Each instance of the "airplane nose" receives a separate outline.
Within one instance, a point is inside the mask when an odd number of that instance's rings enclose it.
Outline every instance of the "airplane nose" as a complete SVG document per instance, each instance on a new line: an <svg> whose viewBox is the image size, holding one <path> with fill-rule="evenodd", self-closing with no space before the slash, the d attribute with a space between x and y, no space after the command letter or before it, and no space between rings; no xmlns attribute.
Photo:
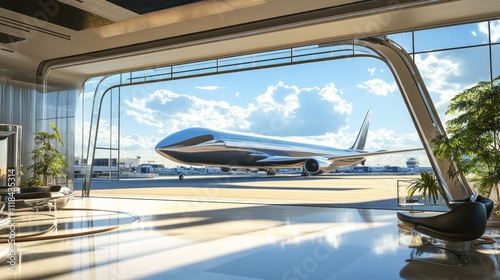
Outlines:
<svg viewBox="0 0 500 280"><path fill-rule="evenodd" d="M170 141L169 141L168 137L166 137L156 144L155 149L156 150L163 148L168 146L168 143L172 142Z"/></svg>
<svg viewBox="0 0 500 280"><path fill-rule="evenodd" d="M169 148L167 147L189 146L199 144L203 142L209 141L214 139L214 137L210 130L202 128L187 128L189 129L182 130L171 134L163 139L156 145L155 150Z"/></svg>
<svg viewBox="0 0 500 280"><path fill-rule="evenodd" d="M170 147L180 145L178 144L185 140L185 137L181 135L178 134L180 133L174 133L170 135L161 140L156 146L155 149L167 148Z"/></svg>
<svg viewBox="0 0 500 280"><path fill-rule="evenodd" d="M155 148L155 150L156 150L169 147L174 145L182 141L183 140L179 132L175 132L162 139L160 142L158 142Z"/></svg>

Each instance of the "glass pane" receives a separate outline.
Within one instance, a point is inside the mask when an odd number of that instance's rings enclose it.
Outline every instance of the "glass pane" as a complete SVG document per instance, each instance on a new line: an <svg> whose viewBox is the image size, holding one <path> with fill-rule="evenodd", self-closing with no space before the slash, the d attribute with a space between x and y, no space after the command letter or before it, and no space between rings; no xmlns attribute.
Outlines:
<svg viewBox="0 0 500 280"><path fill-rule="evenodd" d="M110 92L112 103L111 101L110 110L111 110L110 117L111 135L110 139L112 148L118 148L119 138L119 122L120 108L119 104L120 100L120 92L121 88L115 88Z"/></svg>
<svg viewBox="0 0 500 280"><path fill-rule="evenodd" d="M211 60L207 61L204 61L192 63L173 66L172 73L173 77L179 77L195 75L210 73L214 73L216 70L217 65L217 61L215 60Z"/></svg>
<svg viewBox="0 0 500 280"><path fill-rule="evenodd" d="M497 43L500 42L500 20L490 21L491 42L493 43Z"/></svg>
<svg viewBox="0 0 500 280"><path fill-rule="evenodd" d="M448 117L444 116L451 99L466 88L474 85L480 81L489 81L490 77L489 51L487 46L479 47L421 54L415 55L415 61L420 71L441 119L445 121Z"/></svg>
<svg viewBox="0 0 500 280"><path fill-rule="evenodd" d="M101 105L101 110L97 140L97 147L104 148L110 148L111 146L112 129L111 124L112 109L112 105L113 99L112 101L113 94L108 92L103 98Z"/></svg>
<svg viewBox="0 0 500 280"><path fill-rule="evenodd" d="M402 47L407 53L412 53L413 51L413 37L412 32L406 32L404 33L400 33L388 35L388 38L392 40Z"/></svg>
<svg viewBox="0 0 500 280"><path fill-rule="evenodd" d="M468 46L488 43L488 33L484 26L487 26L486 22L482 23L474 23L454 26L437 28L425 30L417 31L414 33L415 47L415 52L421 52Z"/></svg>
<svg viewBox="0 0 500 280"><path fill-rule="evenodd" d="M493 78L500 76L500 45L495 45L491 47L492 51L492 72Z"/></svg>
<svg viewBox="0 0 500 280"><path fill-rule="evenodd" d="M342 56L353 55L354 49L352 44L337 44L325 43L327 44L312 45L310 46L294 48L293 51L293 62L311 60L326 58L338 57Z"/></svg>
<svg viewBox="0 0 500 280"><path fill-rule="evenodd" d="M267 52L257 53L253 54L227 58L222 58L218 60L218 67L219 71L224 71L257 67L262 66L279 64L280 63L286 63L291 61L289 48L283 50L271 51Z"/></svg>

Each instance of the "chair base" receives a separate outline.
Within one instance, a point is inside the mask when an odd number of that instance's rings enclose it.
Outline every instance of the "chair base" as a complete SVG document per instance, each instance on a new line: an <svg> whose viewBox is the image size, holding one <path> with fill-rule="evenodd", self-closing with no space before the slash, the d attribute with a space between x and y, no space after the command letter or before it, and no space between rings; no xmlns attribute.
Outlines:
<svg viewBox="0 0 500 280"><path fill-rule="evenodd" d="M422 236L415 232L413 232L413 239L409 247L414 249L410 254L410 258L405 261L413 261L444 266L464 266L467 262L470 247L468 242L462 242L443 243L431 237L426 236ZM448 247L453 244L458 244L459 248L464 243L465 243L465 248L460 248L460 250L455 250ZM464 254L459 252L465 250Z"/></svg>

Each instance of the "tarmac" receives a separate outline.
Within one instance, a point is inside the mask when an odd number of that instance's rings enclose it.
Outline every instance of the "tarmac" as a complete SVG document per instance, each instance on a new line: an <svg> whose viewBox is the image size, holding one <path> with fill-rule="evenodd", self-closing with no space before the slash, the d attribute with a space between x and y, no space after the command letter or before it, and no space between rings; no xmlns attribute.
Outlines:
<svg viewBox="0 0 500 280"><path fill-rule="evenodd" d="M263 204L273 204L306 206L331 207L366 209L380 209L399 210L409 208L398 205L398 182L418 178L418 175L324 175L303 177L299 175L281 174L274 176L267 176L263 174L251 174L253 175L186 176L184 180L180 180L175 176L165 176L149 179L127 179L113 180L93 179L90 193L90 197L111 197L155 199L182 201L221 202ZM443 211L445 207L433 206L416 206L415 210L424 210ZM75 190L81 189L81 182L76 181Z"/></svg>

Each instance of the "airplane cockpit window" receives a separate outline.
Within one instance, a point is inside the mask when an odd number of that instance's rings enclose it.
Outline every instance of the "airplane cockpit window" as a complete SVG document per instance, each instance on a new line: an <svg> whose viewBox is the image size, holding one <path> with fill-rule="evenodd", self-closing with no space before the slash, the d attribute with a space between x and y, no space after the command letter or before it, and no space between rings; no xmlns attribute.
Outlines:
<svg viewBox="0 0 500 280"><path fill-rule="evenodd" d="M172 145L170 146L175 146L180 147L197 145L205 142L214 140L214 139L213 135L201 135L201 136L190 138Z"/></svg>

